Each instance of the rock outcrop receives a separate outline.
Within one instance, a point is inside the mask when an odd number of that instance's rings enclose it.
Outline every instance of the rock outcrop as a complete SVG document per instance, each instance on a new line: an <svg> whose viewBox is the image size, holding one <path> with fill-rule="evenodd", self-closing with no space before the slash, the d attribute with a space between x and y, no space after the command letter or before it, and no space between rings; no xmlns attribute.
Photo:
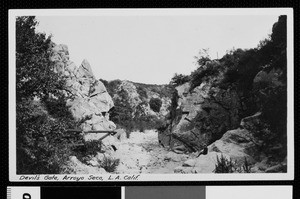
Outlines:
<svg viewBox="0 0 300 199"><path fill-rule="evenodd" d="M223 90L219 88L212 87L211 83L205 82L191 91L189 82L177 87L178 95L178 104L175 118L168 123L172 123L166 131L161 133L159 136L160 141L166 146L170 145L172 147L176 148L182 145L189 151L197 151L203 148L203 146L210 144L221 137L227 130L237 128L239 123L239 118L238 114L241 107L237 93L232 89Z"/></svg>
<svg viewBox="0 0 300 199"><path fill-rule="evenodd" d="M69 56L68 47L65 45L55 45L52 49L50 60L55 63L54 70L62 76L66 81L65 90L63 91L68 99L67 104L75 120L81 123L80 128L85 131L90 130L114 130L116 127L114 123L109 120L108 112L114 105L113 101L111 97L108 93L105 87L101 81L96 80L91 67L87 60L84 60L78 68L75 63L69 60ZM91 135L87 134L85 137L86 140L92 139L96 139L95 134Z"/></svg>
<svg viewBox="0 0 300 199"><path fill-rule="evenodd" d="M186 161L180 166L176 167L174 170L175 173L211 173L215 172L216 165L218 164L217 158L223 157L228 160L232 161L233 165L238 171L235 172L245 172L242 167L245 166L245 161L247 161L248 168L250 172L257 173L263 173L261 172L271 173L286 172L287 168L287 161L286 157L282 162L273 161L271 157L267 156L264 150L261 146L262 141L253 136L251 129L260 122L259 118L261 113L259 112L253 115L242 119L241 121L240 128L235 129L227 131L222 137L214 142L208 146L208 151L207 155L201 155L195 158L192 157Z"/></svg>
<svg viewBox="0 0 300 199"><path fill-rule="evenodd" d="M239 165L242 166L246 158L249 163L252 164L256 162L259 153L258 148L254 142L251 133L245 129L235 129L233 130L227 131L222 137L222 138L216 141L208 147L209 151L209 153L212 152L216 152L220 153L225 154L232 159Z"/></svg>

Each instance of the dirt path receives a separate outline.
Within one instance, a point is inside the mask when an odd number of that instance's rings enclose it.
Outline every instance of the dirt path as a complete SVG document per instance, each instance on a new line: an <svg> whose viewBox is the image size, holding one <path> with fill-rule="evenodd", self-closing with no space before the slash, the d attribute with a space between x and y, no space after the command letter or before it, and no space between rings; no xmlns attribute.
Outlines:
<svg viewBox="0 0 300 199"><path fill-rule="evenodd" d="M184 161L188 159L189 156L184 154L177 154L162 147L158 142L158 137L157 132L153 131L146 131L145 133L135 132L131 133L130 138L121 141L117 146L118 150L113 154L114 157L120 159L120 164L117 169L116 173L174 173L174 169L179 166L181 166Z"/></svg>

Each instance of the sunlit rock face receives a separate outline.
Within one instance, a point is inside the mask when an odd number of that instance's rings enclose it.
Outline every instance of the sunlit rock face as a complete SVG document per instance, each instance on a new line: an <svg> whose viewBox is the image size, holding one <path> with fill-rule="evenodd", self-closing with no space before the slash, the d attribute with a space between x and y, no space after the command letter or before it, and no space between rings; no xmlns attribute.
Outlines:
<svg viewBox="0 0 300 199"><path fill-rule="evenodd" d="M80 128L85 131L90 130L114 130L116 127L114 123L109 120L108 112L114 105L111 97L108 93L105 87L101 81L96 80L91 67L87 60L83 60L79 67L76 66L75 63L69 60L68 46L61 44L53 46L51 55L50 60L55 63L54 70L66 79L65 91L63 91L68 99L67 104L75 120L81 123ZM97 139L96 134L87 134L85 138L88 139Z"/></svg>

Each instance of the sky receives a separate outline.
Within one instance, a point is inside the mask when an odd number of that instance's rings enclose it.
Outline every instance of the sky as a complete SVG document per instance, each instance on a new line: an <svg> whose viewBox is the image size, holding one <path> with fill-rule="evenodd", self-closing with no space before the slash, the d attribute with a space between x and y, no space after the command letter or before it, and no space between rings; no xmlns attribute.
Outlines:
<svg viewBox="0 0 300 199"><path fill-rule="evenodd" d="M167 84L176 73L186 74L187 75L197 68L195 56L199 55L200 49L209 49L209 54L212 59L220 58L225 54L227 50L240 48L245 49L253 48L257 47L259 41L267 37L271 33L272 25L278 20L278 15L240 15L242 16L227 15L175 16L156 16L158 15L148 16L139 15L135 16L37 16L38 25L37 31L45 33L48 35L52 34L52 41L58 44L67 44L71 60L79 67L83 59L87 59L91 66L94 74L97 79L113 80L118 79L151 84Z"/></svg>

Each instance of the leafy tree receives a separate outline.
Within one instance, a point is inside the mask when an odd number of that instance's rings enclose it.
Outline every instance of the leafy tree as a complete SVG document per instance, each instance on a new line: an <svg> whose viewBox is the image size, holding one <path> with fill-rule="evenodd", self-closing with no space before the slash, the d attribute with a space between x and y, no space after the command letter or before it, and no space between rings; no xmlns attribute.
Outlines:
<svg viewBox="0 0 300 199"><path fill-rule="evenodd" d="M162 101L158 98L151 98L149 102L150 107L153 111L158 112L159 112L162 105Z"/></svg>
<svg viewBox="0 0 300 199"><path fill-rule="evenodd" d="M177 115L176 109L177 111L179 97L178 92L176 89L174 89L172 94L171 103L171 104L168 109L170 113L169 117L171 118L169 118L173 123L174 118L175 119Z"/></svg>
<svg viewBox="0 0 300 199"><path fill-rule="evenodd" d="M51 37L46 38L45 34L35 32L35 28L38 23L34 16L16 17L16 80L17 102L25 98L32 97L36 96L42 98L46 97L50 93L54 94L58 94L58 88L62 88L64 84L63 80L59 76L59 75L53 72L53 63L49 60L50 52L52 46Z"/></svg>
<svg viewBox="0 0 300 199"><path fill-rule="evenodd" d="M17 146L17 173L23 174L48 173L58 173L65 172L64 168L69 157L72 152L68 144L70 141L65 138L65 130L70 127L74 128L76 124L66 106L65 100L60 92L65 82L53 71L54 65L49 59L51 53L52 43L50 37L46 38L45 34L37 33L35 30L37 22L34 16L16 17L16 103L16 124ZM49 98L51 94L57 96L54 98ZM35 96L40 100L32 100Z"/></svg>
<svg viewBox="0 0 300 199"><path fill-rule="evenodd" d="M176 87L185 83L189 81L189 76L181 74L179 74L175 73L170 82L171 85Z"/></svg>
<svg viewBox="0 0 300 199"><path fill-rule="evenodd" d="M110 119L115 123L126 129L130 131L133 129L133 122L132 124L133 114L134 110L132 108L130 104L127 100L128 99L128 95L126 91L125 90L121 90L118 92L118 96L120 97L115 98L114 103L114 109Z"/></svg>

